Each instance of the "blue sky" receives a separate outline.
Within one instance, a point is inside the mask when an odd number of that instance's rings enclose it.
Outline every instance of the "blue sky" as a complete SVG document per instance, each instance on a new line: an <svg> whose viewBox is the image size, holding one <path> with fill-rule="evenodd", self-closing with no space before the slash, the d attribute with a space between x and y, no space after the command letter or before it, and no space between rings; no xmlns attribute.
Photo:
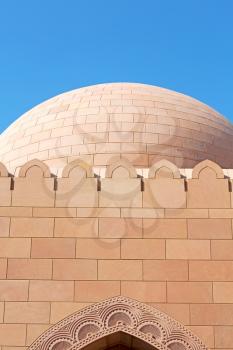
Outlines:
<svg viewBox="0 0 233 350"><path fill-rule="evenodd" d="M229 118L233 120L233 0L227 0L33 0L7 0L0 3L0 132L25 111L44 100L62 92L83 86L104 82L128 81L154 84L188 94L212 106Z"/></svg>

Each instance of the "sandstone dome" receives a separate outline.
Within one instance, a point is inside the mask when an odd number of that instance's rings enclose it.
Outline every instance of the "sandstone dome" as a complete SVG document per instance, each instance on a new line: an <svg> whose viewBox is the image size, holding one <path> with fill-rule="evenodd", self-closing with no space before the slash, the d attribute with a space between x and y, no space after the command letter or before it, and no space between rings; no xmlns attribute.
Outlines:
<svg viewBox="0 0 233 350"><path fill-rule="evenodd" d="M223 167L232 169L233 165L232 151L233 147L233 127L225 118L208 106L188 96L159 87L134 83L109 83L80 88L54 97L33 108L18 119L6 130L0 136L0 159L12 173L27 161L36 158L42 160L49 165L54 173L74 159L79 158L96 167L105 167L108 163L121 158L128 159L135 167L146 168L161 158L166 158L181 168L190 168L202 160L207 159L213 160Z"/></svg>

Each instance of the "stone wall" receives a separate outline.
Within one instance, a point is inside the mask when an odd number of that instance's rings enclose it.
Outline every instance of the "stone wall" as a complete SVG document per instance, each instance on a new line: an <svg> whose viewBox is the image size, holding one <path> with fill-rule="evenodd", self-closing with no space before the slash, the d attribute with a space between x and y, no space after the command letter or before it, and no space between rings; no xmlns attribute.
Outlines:
<svg viewBox="0 0 233 350"><path fill-rule="evenodd" d="M161 161L150 167L147 179L138 176L135 169L124 161L109 165L104 178L97 177L86 164L76 161L66 165L60 178L51 175L48 166L37 160L33 160L22 166L17 177L10 177L4 165L0 165L0 340L1 350L22 350L51 325L87 305L118 295L127 296L152 305L189 327L210 348L222 349L233 348L233 255L232 222L233 215L232 180L224 175L223 170L216 164L207 160L194 166L190 180L181 175L179 169L167 161Z"/></svg>

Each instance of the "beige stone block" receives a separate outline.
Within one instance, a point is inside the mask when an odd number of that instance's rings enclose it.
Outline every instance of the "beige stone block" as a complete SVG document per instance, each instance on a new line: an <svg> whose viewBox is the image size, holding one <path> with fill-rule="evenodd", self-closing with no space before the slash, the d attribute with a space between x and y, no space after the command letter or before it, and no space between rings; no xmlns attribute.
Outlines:
<svg viewBox="0 0 233 350"><path fill-rule="evenodd" d="M98 219L94 218L56 218L55 221L55 226L54 235L58 237L85 237L94 238L98 236Z"/></svg>
<svg viewBox="0 0 233 350"><path fill-rule="evenodd" d="M231 220L229 219L188 219L188 237L192 239L219 239L223 238L225 239L229 239L232 237L231 228Z"/></svg>
<svg viewBox="0 0 233 350"><path fill-rule="evenodd" d="M121 257L124 259L164 259L165 257L165 240L159 239L122 239L121 242Z"/></svg>
<svg viewBox="0 0 233 350"><path fill-rule="evenodd" d="M212 326L191 326L187 327L191 330L191 332L200 338L201 341L209 348L214 348L215 340L215 328Z"/></svg>
<svg viewBox="0 0 233 350"><path fill-rule="evenodd" d="M130 143L122 143L121 146L121 152L125 154L126 153L131 153L136 155L137 157L139 154L146 153L146 144L141 143L143 142L136 143L136 142L132 144ZM134 124L134 125L136 129L142 127L143 127L143 123L137 123L139 124ZM129 128L132 126L124 125L126 124L122 125L122 128Z"/></svg>
<svg viewBox="0 0 233 350"><path fill-rule="evenodd" d="M43 125L43 129L46 130L55 130L62 126L63 125L63 121L59 119L55 120L48 122L47 123ZM48 148L54 146L54 138L49 138L51 139L47 140L48 143ZM41 144L41 143L44 144L41 141L40 146ZM55 115L54 117L56 118ZM47 147L43 147L46 148L47 148Z"/></svg>
<svg viewBox="0 0 233 350"><path fill-rule="evenodd" d="M211 243L211 256L213 260L233 260L233 240L212 240Z"/></svg>
<svg viewBox="0 0 233 350"><path fill-rule="evenodd" d="M212 283L210 282L167 282L167 298L168 302L175 303L208 303L212 302Z"/></svg>
<svg viewBox="0 0 233 350"><path fill-rule="evenodd" d="M144 280L159 281L183 281L188 280L188 262L185 260L146 260L144 261L143 262L143 278Z"/></svg>
<svg viewBox="0 0 233 350"><path fill-rule="evenodd" d="M184 180L180 179L176 179L160 178L156 179L150 178L152 179L145 179L144 182L143 203L143 207L162 208L184 208L186 205L186 194L184 184Z"/></svg>
<svg viewBox="0 0 233 350"><path fill-rule="evenodd" d="M178 137L169 135L159 135L159 144L164 145L165 145L172 147L173 146L178 147L182 147L183 145L183 141L186 140L182 137Z"/></svg>
<svg viewBox="0 0 233 350"><path fill-rule="evenodd" d="M214 282L213 285L213 294L214 302L217 303L233 303L233 282Z"/></svg>
<svg viewBox="0 0 233 350"><path fill-rule="evenodd" d="M64 105L57 106L53 108L50 109L49 114L56 114L60 112L67 111L69 107L69 105L68 104L64 104ZM56 128L56 124L55 122L55 126ZM51 128L52 130L52 127Z"/></svg>
<svg viewBox="0 0 233 350"><path fill-rule="evenodd" d="M29 300L32 301L73 301L74 293L74 282L70 281L30 281L29 292Z"/></svg>
<svg viewBox="0 0 233 350"><path fill-rule="evenodd" d="M104 143L100 143L96 144L96 153L114 153L112 152L120 153L121 145L120 143L112 143L102 142ZM105 125L102 123L96 126L98 127L96 128L101 129L101 125ZM103 129L104 126L102 126Z"/></svg>
<svg viewBox="0 0 233 350"><path fill-rule="evenodd" d="M33 208L33 216L35 217L39 217L50 218L50 217L54 218L58 217L71 218L76 217L76 208L71 208L67 207L65 208Z"/></svg>
<svg viewBox="0 0 233 350"><path fill-rule="evenodd" d="M174 304L169 303L163 304L164 303L155 304L157 303L152 303L150 304L158 310L164 312L164 313L185 325L188 325L189 323L189 304L180 304L182 303Z"/></svg>
<svg viewBox="0 0 233 350"><path fill-rule="evenodd" d="M165 217L170 218L208 218L208 209L194 209L186 208L188 209L183 208L177 209L165 209Z"/></svg>
<svg viewBox="0 0 233 350"><path fill-rule="evenodd" d="M128 218L154 218L152 219L159 218L163 218L164 216L164 209L146 208L134 208L128 207L130 208L122 208L121 211L121 217Z"/></svg>
<svg viewBox="0 0 233 350"><path fill-rule="evenodd" d="M48 323L49 321L50 308L50 304L47 302L6 302L5 305L5 314L4 319L5 323Z"/></svg>
<svg viewBox="0 0 233 350"><path fill-rule="evenodd" d="M77 217L91 218L104 217L120 217L120 208L99 208L95 207L97 208L77 208Z"/></svg>
<svg viewBox="0 0 233 350"><path fill-rule="evenodd" d="M24 259L20 258L22 259L8 259L7 277L10 279L31 279L29 280L38 279L51 279L52 275L52 260L44 259Z"/></svg>
<svg viewBox="0 0 233 350"><path fill-rule="evenodd" d="M192 304L191 303L190 308L191 325L213 325L217 326L224 325L233 325L233 305L231 304Z"/></svg>
<svg viewBox="0 0 233 350"><path fill-rule="evenodd" d="M230 196L228 180L224 179L217 179L212 177L211 172L212 174L213 170L207 167L205 171L207 173L198 179L192 179L188 181L187 204L188 208L230 208Z"/></svg>
<svg viewBox="0 0 233 350"><path fill-rule="evenodd" d="M0 238L0 257L17 258L26 258L30 256L31 243L31 239L25 238Z"/></svg>
<svg viewBox="0 0 233 350"><path fill-rule="evenodd" d="M28 297L28 288L29 282L27 281L22 281L4 280L0 280L0 300L3 301L27 301Z"/></svg>
<svg viewBox="0 0 233 350"><path fill-rule="evenodd" d="M148 154L129 153L125 153L124 156L124 158L128 160L131 163L135 165L135 167L146 168L149 166L148 161Z"/></svg>
<svg viewBox="0 0 233 350"><path fill-rule="evenodd" d="M138 238L142 237L142 219L132 218L100 218L99 221L99 237L104 238Z"/></svg>
<svg viewBox="0 0 233 350"><path fill-rule="evenodd" d="M139 132L135 132L134 135L134 142L141 142L143 144L152 144L157 145L159 141L158 135L153 133Z"/></svg>
<svg viewBox="0 0 233 350"><path fill-rule="evenodd" d="M76 312L91 304L87 303L69 302L52 302L51 305L51 312L50 323L53 324Z"/></svg>
<svg viewBox="0 0 233 350"><path fill-rule="evenodd" d="M6 278L7 266L7 259L0 258L0 279L4 279Z"/></svg>
<svg viewBox="0 0 233 350"><path fill-rule="evenodd" d="M11 189L10 191L11 183L11 178L9 177L0 177L0 194L1 192L0 199L0 206L10 206L11 204Z"/></svg>
<svg viewBox="0 0 233 350"><path fill-rule="evenodd" d="M190 280L199 281L233 281L233 261L190 261L189 264L189 278Z"/></svg>
<svg viewBox="0 0 233 350"><path fill-rule="evenodd" d="M40 148L41 149L46 149L46 145L48 145L47 141L50 136L51 131L49 130L45 130L47 131L42 131L32 135L31 140L31 142L40 142ZM33 155L33 160L35 157L33 153ZM43 142L40 141L45 141Z"/></svg>
<svg viewBox="0 0 233 350"><path fill-rule="evenodd" d="M13 324L0 324L0 344L3 346L24 346L26 341L26 325L22 324L17 324L11 323Z"/></svg>
<svg viewBox="0 0 233 350"><path fill-rule="evenodd" d="M34 258L74 258L75 256L75 243L76 245L75 239L69 238L33 238L32 241L31 257Z"/></svg>
<svg viewBox="0 0 233 350"><path fill-rule="evenodd" d="M53 159L54 158L58 157L58 156L62 158L62 157L66 157L71 155L71 146L61 147L56 147L57 145L54 146L57 148L54 148L50 150L49 149L49 154L47 158Z"/></svg>
<svg viewBox="0 0 233 350"><path fill-rule="evenodd" d="M141 207L142 205L141 179L125 178L104 178L101 182L101 190L99 193L99 206L102 207Z"/></svg>
<svg viewBox="0 0 233 350"><path fill-rule="evenodd" d="M166 255L167 259L188 259L192 260L205 259L210 259L210 241L206 240L181 240L177 239L177 240L172 239L166 241Z"/></svg>
<svg viewBox="0 0 233 350"><path fill-rule="evenodd" d="M15 179L14 191L12 191L12 205L17 206L23 206L44 207L53 207L54 205L55 192L54 191L54 179L50 178L38 177L31 176L27 177L19 177Z"/></svg>
<svg viewBox="0 0 233 350"><path fill-rule="evenodd" d="M120 295L120 282L118 281L78 281L76 282L75 283L75 301L84 303L91 302L91 303L95 302L99 302L102 300L115 296Z"/></svg>
<svg viewBox="0 0 233 350"><path fill-rule="evenodd" d="M141 280L142 278L142 262L139 260L100 260L98 263L98 278L101 280Z"/></svg>
<svg viewBox="0 0 233 350"><path fill-rule="evenodd" d="M56 207L97 207L98 205L97 179L93 178L75 178L62 178L58 179L58 188L56 194Z"/></svg>
<svg viewBox="0 0 233 350"><path fill-rule="evenodd" d="M71 126L61 126L63 127L58 127L54 129L52 129L51 136L51 138L56 137L71 135L72 135L73 129L73 127Z"/></svg>
<svg viewBox="0 0 233 350"><path fill-rule="evenodd" d="M215 326L214 330L215 332L215 347L218 348L224 349L228 349L232 348L233 338L233 326L226 325L224 326Z"/></svg>
<svg viewBox="0 0 233 350"><path fill-rule="evenodd" d="M228 219L226 218L232 219L233 217L233 209L209 209L209 217L212 218L220 218L218 219L223 218L224 220L224 218Z"/></svg>
<svg viewBox="0 0 233 350"><path fill-rule="evenodd" d="M26 345L25 347L21 346L17 347L19 346L4 346L3 345L2 350L27 350L27 349Z"/></svg>
<svg viewBox="0 0 233 350"><path fill-rule="evenodd" d="M120 160L120 152L118 153L111 153L107 154L97 153L94 155L94 165L97 166L106 166L106 164L108 164L112 163L113 158L114 160L116 159Z"/></svg>
<svg viewBox="0 0 233 350"><path fill-rule="evenodd" d="M187 230L186 219L167 219L156 218L152 219L143 219L143 237L146 238L187 238Z"/></svg>
<svg viewBox="0 0 233 350"><path fill-rule="evenodd" d="M200 131L200 124L195 122L193 122L189 120L181 119L180 121L179 119L180 125L182 128L186 128L195 130Z"/></svg>
<svg viewBox="0 0 233 350"><path fill-rule="evenodd" d="M133 142L133 132L109 132L109 142L120 142L124 143L129 142ZM128 113L128 111L124 111L127 113Z"/></svg>
<svg viewBox="0 0 233 350"><path fill-rule="evenodd" d="M0 207L0 217L31 217L32 215L32 208L28 207Z"/></svg>
<svg viewBox="0 0 233 350"><path fill-rule="evenodd" d="M63 136L60 138L59 139L59 146L63 147L64 146L69 146L73 145L82 144L83 142L83 135L81 134L76 134L78 133L71 135L67 136Z"/></svg>
<svg viewBox="0 0 233 350"><path fill-rule="evenodd" d="M53 232L54 220L50 218L12 218L11 220L11 224L10 235L14 237L51 237L53 236Z"/></svg>
<svg viewBox="0 0 233 350"><path fill-rule="evenodd" d="M27 326L27 330L26 345L29 346L43 333L52 325L48 324L28 324Z"/></svg>
<svg viewBox="0 0 233 350"><path fill-rule="evenodd" d="M78 238L76 244L76 258L95 259L119 259L120 257L120 240L112 239L103 239L97 238L99 239Z"/></svg>
<svg viewBox="0 0 233 350"><path fill-rule="evenodd" d="M53 262L53 279L58 280L96 280L97 278L97 261L95 260L83 259L84 260L70 259L55 259Z"/></svg>
<svg viewBox="0 0 233 350"><path fill-rule="evenodd" d="M9 236L10 226L10 218L4 217L0 217L0 237L7 237Z"/></svg>
<svg viewBox="0 0 233 350"><path fill-rule="evenodd" d="M121 294L128 297L144 302L166 302L166 283L164 282L153 282L127 281L123 281L125 282L121 282Z"/></svg>

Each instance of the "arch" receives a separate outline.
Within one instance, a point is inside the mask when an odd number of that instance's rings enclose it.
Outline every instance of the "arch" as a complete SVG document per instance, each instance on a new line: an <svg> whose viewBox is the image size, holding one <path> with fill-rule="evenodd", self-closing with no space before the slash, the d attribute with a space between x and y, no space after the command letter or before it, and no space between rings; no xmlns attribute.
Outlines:
<svg viewBox="0 0 233 350"><path fill-rule="evenodd" d="M216 178L221 179L225 178L224 177L224 174L222 168L216 163L212 161L207 159L207 160L202 161L196 165L193 169L192 173L192 177L193 179L197 179L200 177L201 173L204 169L209 168L215 172L216 176Z"/></svg>
<svg viewBox="0 0 233 350"><path fill-rule="evenodd" d="M63 178L67 178L71 176L72 171L76 168L80 168L80 170L84 170L84 171L86 175L85 177L94 177L94 174L90 165L81 160L77 159L76 159L65 166L62 172L62 176Z"/></svg>
<svg viewBox="0 0 233 350"><path fill-rule="evenodd" d="M165 159L162 159L151 166L150 170L149 168L148 178L156 178L160 170L165 168L171 175L170 177L176 179L180 179L181 177L180 172L176 165Z"/></svg>
<svg viewBox="0 0 233 350"><path fill-rule="evenodd" d="M49 168L45 163L38 159L33 159L23 165L20 169L19 172L19 177L25 177L27 176L29 171L34 167L35 167L39 168L41 175L41 177L49 178L51 177L51 173Z"/></svg>
<svg viewBox="0 0 233 350"><path fill-rule="evenodd" d="M79 350L89 346L92 350L95 342L111 335L116 335L120 333L127 334L153 348L159 350L175 349L180 350L192 350L207 349L203 343L193 333L171 318L167 315L150 306L129 298L117 296L87 307L69 316L53 326L39 337L29 348L29 350L47 350L66 349Z"/></svg>
<svg viewBox="0 0 233 350"><path fill-rule="evenodd" d="M128 172L128 178L137 178L137 174L135 169L131 164L130 162L125 159L121 159L109 165L108 165L106 169L106 175L105 173L106 178L112 178L114 175L114 173L117 169L122 168ZM122 177L117 175L116 177Z"/></svg>

